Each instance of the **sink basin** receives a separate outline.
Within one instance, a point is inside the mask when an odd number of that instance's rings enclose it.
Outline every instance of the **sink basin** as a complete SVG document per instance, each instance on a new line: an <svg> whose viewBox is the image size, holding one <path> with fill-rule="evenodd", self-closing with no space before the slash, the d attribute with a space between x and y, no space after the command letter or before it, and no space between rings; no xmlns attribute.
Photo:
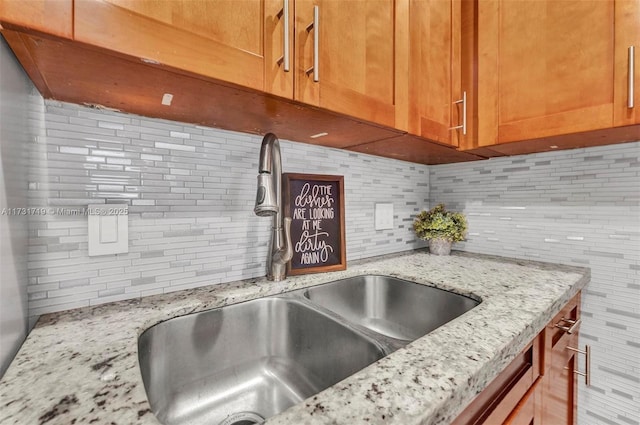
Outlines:
<svg viewBox="0 0 640 425"><path fill-rule="evenodd" d="M461 315L480 303L467 297L440 289L386 276L366 275L341 280L309 288L304 293L305 297L326 309L334 312L350 321L375 332L401 341L413 341Z"/></svg>
<svg viewBox="0 0 640 425"><path fill-rule="evenodd" d="M386 354L379 344L326 314L308 307L305 300L272 297L255 300L173 319L158 324L145 331L139 338L139 360L145 387L152 409L158 419L166 425L180 424L247 425L261 423L263 419L271 416L340 381L381 358Z"/></svg>

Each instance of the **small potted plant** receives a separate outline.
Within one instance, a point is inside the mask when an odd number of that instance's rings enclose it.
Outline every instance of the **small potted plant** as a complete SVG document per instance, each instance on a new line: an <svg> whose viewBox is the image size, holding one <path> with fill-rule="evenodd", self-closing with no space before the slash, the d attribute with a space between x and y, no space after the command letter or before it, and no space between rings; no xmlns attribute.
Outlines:
<svg viewBox="0 0 640 425"><path fill-rule="evenodd" d="M465 217L462 213L446 211L444 204L439 204L429 211L424 210L418 214L413 223L413 228L417 236L421 239L429 241L429 249L431 254L440 255L449 255L452 243L461 241L465 239L467 228L467 222Z"/></svg>

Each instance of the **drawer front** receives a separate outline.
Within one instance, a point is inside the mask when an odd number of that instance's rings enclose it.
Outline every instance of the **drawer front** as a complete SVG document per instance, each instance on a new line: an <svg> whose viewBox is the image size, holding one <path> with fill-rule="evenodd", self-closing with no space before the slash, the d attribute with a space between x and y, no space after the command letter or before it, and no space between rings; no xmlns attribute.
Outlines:
<svg viewBox="0 0 640 425"><path fill-rule="evenodd" d="M541 378L538 378L534 384L512 412L504 423L506 425L536 425L541 424L541 416L540 412L542 392L543 387Z"/></svg>
<svg viewBox="0 0 640 425"><path fill-rule="evenodd" d="M541 334L533 340L503 372L489 384L456 419L452 425L460 425L499 424L504 423L540 376L541 364L541 348L543 339Z"/></svg>
<svg viewBox="0 0 640 425"><path fill-rule="evenodd" d="M572 343L575 348L580 325L580 294L577 294L551 321L545 329L545 351L544 355L545 359L542 374L546 374L551 362L558 356L562 358L566 357L568 350L565 348Z"/></svg>

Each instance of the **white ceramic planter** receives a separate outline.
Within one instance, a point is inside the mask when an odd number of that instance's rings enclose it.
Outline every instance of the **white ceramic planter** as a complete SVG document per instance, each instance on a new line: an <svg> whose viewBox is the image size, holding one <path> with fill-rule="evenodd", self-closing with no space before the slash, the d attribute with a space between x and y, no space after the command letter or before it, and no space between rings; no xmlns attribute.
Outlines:
<svg viewBox="0 0 640 425"><path fill-rule="evenodd" d="M444 239L429 239L429 250L431 254L436 255L449 255L451 250L452 242Z"/></svg>

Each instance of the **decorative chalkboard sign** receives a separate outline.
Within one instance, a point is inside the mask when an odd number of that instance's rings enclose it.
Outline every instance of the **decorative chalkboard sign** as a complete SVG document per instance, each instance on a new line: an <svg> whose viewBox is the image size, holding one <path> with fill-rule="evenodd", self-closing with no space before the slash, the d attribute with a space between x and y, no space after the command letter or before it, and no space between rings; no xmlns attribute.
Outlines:
<svg viewBox="0 0 640 425"><path fill-rule="evenodd" d="M291 238L293 246L293 256L287 266L287 274L293 275L342 270L346 269L345 230L344 221L344 176L304 174L284 173L283 178L285 201L285 215L292 219L291 228Z"/></svg>

